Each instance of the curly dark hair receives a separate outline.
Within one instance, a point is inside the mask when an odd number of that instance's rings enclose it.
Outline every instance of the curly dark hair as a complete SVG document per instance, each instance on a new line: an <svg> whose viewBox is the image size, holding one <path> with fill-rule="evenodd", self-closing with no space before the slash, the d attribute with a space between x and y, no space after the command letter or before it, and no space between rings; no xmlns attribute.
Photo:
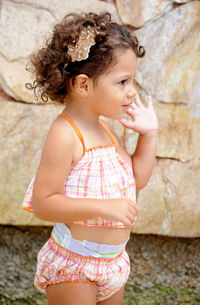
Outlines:
<svg viewBox="0 0 200 305"><path fill-rule="evenodd" d="M102 75L114 61L115 57L115 51L121 49L128 49L132 48L137 57L143 57L145 53L144 47L139 45L138 38L124 26L116 23L111 22L111 16L109 12L99 14L91 13L73 14L69 14L64 17L61 23L55 25L52 35L46 42L46 46L30 56L27 66L27 70L34 73L36 77L33 84L29 83L26 84L26 88L34 91L36 98L40 95L42 100L46 102L49 98L60 103L65 103L67 94L68 86L67 86L69 79L72 79L72 84L77 75L84 74L96 81L100 75ZM97 34L95 40L96 44L90 48L89 56L86 60L72 62L71 57L68 53L68 45L74 45L78 42L81 31L87 26L91 26Z"/></svg>

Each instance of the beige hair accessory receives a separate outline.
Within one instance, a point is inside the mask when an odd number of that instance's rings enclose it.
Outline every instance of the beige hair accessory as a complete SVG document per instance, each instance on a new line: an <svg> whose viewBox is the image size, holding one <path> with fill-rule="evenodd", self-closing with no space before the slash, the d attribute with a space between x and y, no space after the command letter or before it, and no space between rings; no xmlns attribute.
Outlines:
<svg viewBox="0 0 200 305"><path fill-rule="evenodd" d="M87 59L89 55L89 53L91 46L95 45L96 42L95 41L96 33L94 29L90 26L86 27L81 31L79 39L76 45L75 46L69 45L68 49L68 53L71 57L72 58L72 62L79 61L81 61Z"/></svg>

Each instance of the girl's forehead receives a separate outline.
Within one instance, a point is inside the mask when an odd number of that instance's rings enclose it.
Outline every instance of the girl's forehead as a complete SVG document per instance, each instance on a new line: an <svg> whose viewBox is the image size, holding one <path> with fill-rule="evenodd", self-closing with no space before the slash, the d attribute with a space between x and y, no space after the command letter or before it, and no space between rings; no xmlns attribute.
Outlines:
<svg viewBox="0 0 200 305"><path fill-rule="evenodd" d="M125 52L121 52L117 54L116 58L116 62L115 66L116 68L122 66L129 66L131 64L135 65L137 60L137 58L135 53L132 49L128 49L126 50L123 51Z"/></svg>
<svg viewBox="0 0 200 305"><path fill-rule="evenodd" d="M134 73L135 74L137 63L137 58L135 53L132 49L128 49L123 52L116 54L116 59L114 63L108 70L106 74L109 75L115 74L113 75L120 74L130 74Z"/></svg>

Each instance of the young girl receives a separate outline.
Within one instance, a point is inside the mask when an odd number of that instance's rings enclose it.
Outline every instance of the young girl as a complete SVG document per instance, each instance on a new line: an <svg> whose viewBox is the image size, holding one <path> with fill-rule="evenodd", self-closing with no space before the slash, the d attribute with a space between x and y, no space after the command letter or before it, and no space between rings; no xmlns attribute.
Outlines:
<svg viewBox="0 0 200 305"><path fill-rule="evenodd" d="M138 40L124 26L111 22L110 13L98 14L67 15L60 24L55 26L52 37L48 40L45 47L30 58L35 71L36 78L33 85L27 84L36 93L40 93L43 100L51 99L67 105L63 111L53 122L43 149L41 160L37 174L26 193L23 208L35 214L38 218L55 223L51 236L38 254L38 264L35 279L35 286L46 293L49 305L118 305L122 304L124 289L130 270L129 259L125 249L131 229L138 213L136 202L136 191L144 187L150 178L155 156L157 122L150 96L146 106L143 106L133 84L136 72L137 57L144 56L144 48L138 44ZM130 128L139 133L138 143L134 154L130 156L120 142L109 124L99 119L101 115L113 119L119 120L125 127ZM130 122L123 117L126 113L130 115Z"/></svg>

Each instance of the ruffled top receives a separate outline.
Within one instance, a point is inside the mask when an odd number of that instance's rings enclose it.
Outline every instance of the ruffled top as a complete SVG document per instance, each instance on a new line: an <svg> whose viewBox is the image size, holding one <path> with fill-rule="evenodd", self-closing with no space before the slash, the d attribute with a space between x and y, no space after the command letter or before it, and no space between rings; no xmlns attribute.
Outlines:
<svg viewBox="0 0 200 305"><path fill-rule="evenodd" d="M83 144L84 151L82 157L77 164L71 167L63 186L63 195L73 198L87 198L102 199L125 198L136 202L136 196L135 181L132 169L128 163L116 152L116 142L112 136L99 121L99 123L111 138L112 144L94 147L87 149L85 147L84 141L80 131L72 120L65 113L60 114L67 119L71 123L80 139ZM125 228L124 223L104 219L101 217L95 217L91 219L77 221L73 223L85 226L97 226L106 227ZM33 213L32 206L32 192L34 184L34 177L25 195L24 201L21 208Z"/></svg>

